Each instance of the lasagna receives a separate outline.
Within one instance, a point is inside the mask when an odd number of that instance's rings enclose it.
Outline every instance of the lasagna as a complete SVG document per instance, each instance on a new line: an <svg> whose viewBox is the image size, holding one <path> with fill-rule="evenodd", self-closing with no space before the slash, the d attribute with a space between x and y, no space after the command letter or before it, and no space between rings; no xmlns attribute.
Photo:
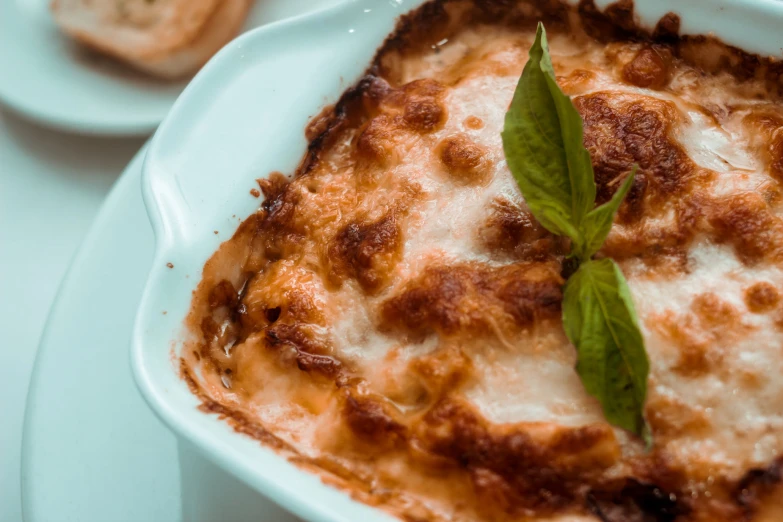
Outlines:
<svg viewBox="0 0 783 522"><path fill-rule="evenodd" d="M203 407L359 500L409 521L551 521L670 522L783 520L780 483L783 454L783 115L779 64L703 37L678 37L679 18L667 14L650 33L634 25L632 4L623 0L600 12L587 0L573 8L553 1L452 0L431 2L401 19L362 79L308 126L309 151L291 178L276 172L259 181L264 203L206 263L187 322L193 338L182 351L181 370ZM616 260L628 280L650 362L645 417L652 431L653 447L605 421L599 402L587 394L575 370L576 353L563 332L561 308L569 245L540 226L531 215L505 162L500 135L505 115L540 20L546 23L557 81L584 119L584 142L592 156L599 203L609 199L634 163L639 169L599 256Z"/></svg>

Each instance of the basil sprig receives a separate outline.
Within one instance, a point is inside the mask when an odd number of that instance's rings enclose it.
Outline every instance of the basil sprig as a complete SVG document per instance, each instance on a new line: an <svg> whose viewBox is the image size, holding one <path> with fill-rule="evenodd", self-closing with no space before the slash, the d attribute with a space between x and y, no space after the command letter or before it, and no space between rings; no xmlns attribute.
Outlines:
<svg viewBox="0 0 783 522"><path fill-rule="evenodd" d="M583 143L583 122L568 96L557 85L543 25L539 23L535 40L529 52L529 59L516 88L510 108L506 114L502 138L507 163L533 216L550 232L571 238L571 254L579 263L579 267L566 283L563 304L563 321L566 334L577 350L578 358L576 369L587 391L598 399L609 422L643 437L651 445L651 434L643 416L649 363L627 283L619 267L610 259L592 260L593 255L600 249L609 232L616 212L633 183L636 166L631 170L610 201L595 207L596 188L590 155Z"/></svg>

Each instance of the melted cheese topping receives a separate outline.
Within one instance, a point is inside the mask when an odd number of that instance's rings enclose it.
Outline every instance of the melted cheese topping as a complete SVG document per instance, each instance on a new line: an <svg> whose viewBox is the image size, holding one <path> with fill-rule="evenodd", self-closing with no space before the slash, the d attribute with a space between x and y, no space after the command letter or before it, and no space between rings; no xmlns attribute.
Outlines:
<svg viewBox="0 0 783 522"><path fill-rule="evenodd" d="M780 213L783 154L783 109L758 80L741 82L727 73L707 74L677 57L677 47L644 43L598 43L578 29L549 32L557 80L582 114L601 199L610 197L634 162L641 167L601 254L618 260L630 284L651 363L646 410L656 444L650 453L631 435L607 425L598 402L587 394L574 370L575 351L565 338L559 318L565 243L542 229L530 215L504 160L500 135L504 116L534 37L532 26L472 25L450 32L446 43L381 52L382 74L366 77L333 121L317 158L290 183L275 175L261 185L268 199L207 264L189 321L203 339L184 359L186 372L213 411L229 411L245 433L273 433L281 450L359 498L412 520L709 520L776 520L781 508L769 492L779 480L783 440L783 313L779 290L783 284L783 224Z"/></svg>

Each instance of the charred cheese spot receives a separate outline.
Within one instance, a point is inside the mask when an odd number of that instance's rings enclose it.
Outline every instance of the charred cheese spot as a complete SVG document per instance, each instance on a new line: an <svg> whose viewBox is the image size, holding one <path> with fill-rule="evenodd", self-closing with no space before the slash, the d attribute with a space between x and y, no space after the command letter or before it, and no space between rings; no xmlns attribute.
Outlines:
<svg viewBox="0 0 783 522"><path fill-rule="evenodd" d="M692 304L693 311L706 328L726 330L730 331L738 328L741 323L741 314L737 308L722 299L714 293L706 293L696 296Z"/></svg>
<svg viewBox="0 0 783 522"><path fill-rule="evenodd" d="M691 513L688 504L672 492L668 492L655 484L630 479L612 484L608 487L593 490L588 494L587 503L592 513L599 517L602 522L672 522L685 515Z"/></svg>
<svg viewBox="0 0 783 522"><path fill-rule="evenodd" d="M394 414L391 406L378 397L365 397L349 393L345 397L342 413L347 425L357 437L374 444L383 447L393 446L401 440L405 439L407 435L405 426L394 419Z"/></svg>
<svg viewBox="0 0 783 522"><path fill-rule="evenodd" d="M445 138L438 144L437 153L439 158L449 174L459 183L470 184L481 183L487 179L491 163L487 156L486 148L476 143L464 134L457 134Z"/></svg>
<svg viewBox="0 0 783 522"><path fill-rule="evenodd" d="M618 443L612 430L603 425L593 425L576 428L532 424L500 427L489 425L467 405L456 400L444 400L433 407L427 414L415 434L419 446L434 454L448 458L469 471L479 494L500 494L503 501L500 506L534 508L546 511L554 510L572 501L578 493L570 487L574 482L589 483L599 472L616 462L620 454ZM492 492L488 485L501 487ZM487 505L486 510L493 511L493 505Z"/></svg>
<svg viewBox="0 0 783 522"><path fill-rule="evenodd" d="M324 341L319 339L308 325L296 324L284 324L278 323L267 328L264 333L264 337L267 348L279 354L282 363L294 363L301 371L318 373L330 377L334 377L340 372L342 365L340 361L329 354L329 350Z"/></svg>
<svg viewBox="0 0 783 522"><path fill-rule="evenodd" d="M281 186L274 186L280 181L275 181L267 190L271 191L280 190L272 198L268 198L263 204L261 211L243 223L237 233L244 236L242 228L247 227L252 235L251 246L251 255L245 267L248 272L256 272L262 269L269 261L288 256L298 249L298 244L302 239L306 225L307 215L299 212L298 206L301 200L301 196L298 187L288 184Z"/></svg>
<svg viewBox="0 0 783 522"><path fill-rule="evenodd" d="M482 119L478 117L474 116L469 116L464 120L463 124L466 129L474 130L478 130L484 127L484 123Z"/></svg>
<svg viewBox="0 0 783 522"><path fill-rule="evenodd" d="M680 33L681 19L676 13L670 12L663 15L656 25L653 32L653 38L665 42L671 42L676 41Z"/></svg>
<svg viewBox="0 0 783 522"><path fill-rule="evenodd" d="M519 260L535 260L542 261L549 258L553 253L565 255L566 251L560 239L550 233L540 225L530 213L509 200L504 198L498 198L492 202L489 216L479 229L478 234L480 240L491 253L503 253Z"/></svg>
<svg viewBox="0 0 783 522"><path fill-rule="evenodd" d="M579 14L585 22L585 28L592 37L604 42L628 37L636 29L633 18L634 14L634 5L633 0L619 0L608 5L605 10L601 11L593 1L583 1L579 3Z"/></svg>
<svg viewBox="0 0 783 522"><path fill-rule="evenodd" d="M584 120L584 142L591 154L594 167L599 201L603 202L609 199L630 171L634 163L640 165L635 181L623 205L621 216L632 219L641 217L647 199L656 200L682 192L688 184L695 167L680 144L672 138L673 126L679 117L674 103L640 95L635 96L603 92L576 97L574 103Z"/></svg>
<svg viewBox="0 0 783 522"><path fill-rule="evenodd" d="M735 497L742 508L743 514L746 518L753 520L760 520L764 522L771 522L780 518L783 510L778 502L769 502L769 497L780 492L780 485L783 480L783 457L780 457L766 467L751 469L742 478L735 487ZM764 517L754 518L754 514L764 514Z"/></svg>
<svg viewBox="0 0 783 522"><path fill-rule="evenodd" d="M592 71L581 69L576 69L568 75L557 79L559 85L564 92L572 96L580 93L588 89L596 78L597 75Z"/></svg>
<svg viewBox="0 0 783 522"><path fill-rule="evenodd" d="M710 219L710 224L714 228L716 241L733 245L738 256L746 264L753 264L765 259L776 261L781 259L783 255L783 222L775 215L761 196L757 194L741 194L724 198L717 206L715 212Z"/></svg>
<svg viewBox="0 0 783 522"><path fill-rule="evenodd" d="M399 120L403 128L409 129L418 133L430 133L442 127L447 117L447 111L441 100L445 93L444 87L436 81L431 79L423 79L413 81L389 93L382 102L382 108L386 113L399 115Z"/></svg>
<svg viewBox="0 0 783 522"><path fill-rule="evenodd" d="M391 331L400 330L419 337L434 332L447 336L468 330L475 332L488 332L513 327L527 327L539 320L556 317L559 312L562 298L561 281L556 266L542 263L521 263L494 268L475 264L465 264L453 266L436 266L427 268L422 276L413 281L398 295L391 298L384 303L381 310L382 328Z"/></svg>
<svg viewBox="0 0 783 522"><path fill-rule="evenodd" d="M403 118L408 127L419 132L428 133L433 131L441 127L446 118L446 112L443 106L437 101L433 99L419 99L413 98L406 103L404 109Z"/></svg>
<svg viewBox="0 0 783 522"><path fill-rule="evenodd" d="M391 211L374 222L352 222L340 229L329 248L329 256L335 270L333 279L340 283L339 277L345 275L354 276L364 290L370 293L376 293L387 283L391 272L401 256L402 236L396 212Z"/></svg>
<svg viewBox="0 0 783 522"><path fill-rule="evenodd" d="M249 281L240 305L236 310L239 319L247 334L280 320L284 322L302 322L320 324L324 323L324 313L317 297L318 291L314 274L309 271L285 262L278 261L270 265L260 274Z"/></svg>
<svg viewBox="0 0 783 522"><path fill-rule="evenodd" d="M387 83L375 79L369 83L371 93L367 97L367 104L371 113L380 112L370 119L358 136L356 144L357 149L363 157L387 167L396 163L404 152L405 144L410 141L409 133L416 135L431 133L442 127L447 118L447 112L441 100L446 90L435 80L416 80L394 90Z"/></svg>
<svg viewBox="0 0 783 522"><path fill-rule="evenodd" d="M780 294L776 287L770 283L766 282L757 282L745 291L745 302L749 310L755 313L762 313L767 312L775 308L780 301Z"/></svg>
<svg viewBox="0 0 783 522"><path fill-rule="evenodd" d="M670 79L670 73L672 59L671 52L668 48L657 46L646 46L639 50L633 60L626 64L623 70L623 78L630 83L638 87L654 89L658 90L666 87Z"/></svg>
<svg viewBox="0 0 783 522"><path fill-rule="evenodd" d="M395 147L397 143L397 139L391 119L385 115L379 115L369 121L367 125L359 135L357 142L357 149L362 155L383 165L387 165L395 158Z"/></svg>

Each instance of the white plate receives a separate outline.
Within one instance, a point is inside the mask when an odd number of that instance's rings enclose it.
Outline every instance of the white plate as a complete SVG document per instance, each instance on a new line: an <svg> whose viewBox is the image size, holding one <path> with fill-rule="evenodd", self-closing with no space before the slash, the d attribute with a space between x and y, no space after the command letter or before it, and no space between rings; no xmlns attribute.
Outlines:
<svg viewBox="0 0 783 522"><path fill-rule="evenodd" d="M29 394L24 431L22 463L23 516L27 522L157 522L233 520L250 520L250 513L259 520L285 522L296 520L196 456L185 446L178 451L173 435L150 413L132 382L127 350L134 314L153 255L153 237L139 191L143 152L138 154L110 193L64 279L49 318L38 355ZM184 462L181 474L177 460Z"/></svg>
<svg viewBox="0 0 783 522"><path fill-rule="evenodd" d="M158 81L133 71L121 64L85 51L60 33L51 18L48 8L49 0L0 0L0 101L17 111L44 124L65 130L93 134L116 135L143 135L151 133L161 121L187 82L173 82ZM336 4L341 0L260 0L253 8L245 24L245 29L256 27L278 19Z"/></svg>

